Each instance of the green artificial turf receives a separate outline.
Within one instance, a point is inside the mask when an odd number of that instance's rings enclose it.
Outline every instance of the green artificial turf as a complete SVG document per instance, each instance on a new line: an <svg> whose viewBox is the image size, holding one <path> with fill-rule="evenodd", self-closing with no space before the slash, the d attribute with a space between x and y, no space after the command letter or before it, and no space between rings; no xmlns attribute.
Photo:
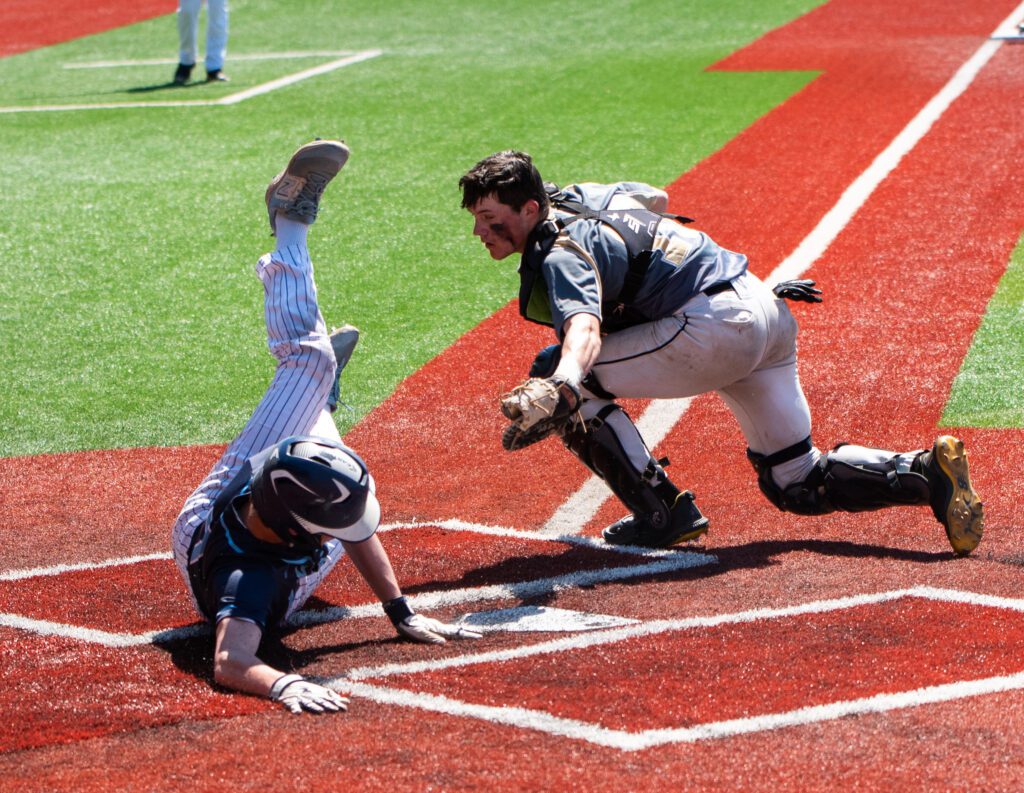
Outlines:
<svg viewBox="0 0 1024 793"><path fill-rule="evenodd" d="M272 247L263 202L264 187L297 146L315 136L345 138L354 153L341 178L330 187L310 243L327 324L353 322L365 332L343 381L343 398L353 409L338 414L342 432L389 395L399 382L512 297L516 289L515 261L494 264L471 234L470 216L459 208L458 177L479 158L507 146L527 149L552 181L635 179L667 185L807 83L813 74L705 72L706 66L813 7L817 0L715 0L597 0L574 7L529 0L512 5L450 0L377 2L234 0L226 85L167 86L174 64L67 70L65 64L175 56L176 31L170 16L0 60L0 107L214 99L328 61L329 57L244 61L231 54L382 49L382 56L230 106L97 109L0 115L0 174L5 202L0 234L0 349L6 368L0 411L0 456L98 448L226 442L240 428L270 378L273 363L262 342L261 287L251 272L254 261Z"/></svg>
<svg viewBox="0 0 1024 793"><path fill-rule="evenodd" d="M1024 235L1012 254L1009 266L988 306L981 326L975 335L971 348L954 383L942 420L944 426L971 426L997 428L1024 428Z"/></svg>

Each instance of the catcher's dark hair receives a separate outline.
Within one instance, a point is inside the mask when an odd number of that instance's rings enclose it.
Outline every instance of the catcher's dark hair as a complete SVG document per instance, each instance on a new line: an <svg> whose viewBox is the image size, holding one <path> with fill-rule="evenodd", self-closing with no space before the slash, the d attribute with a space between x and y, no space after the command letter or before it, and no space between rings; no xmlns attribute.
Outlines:
<svg viewBox="0 0 1024 793"><path fill-rule="evenodd" d="M506 150L494 154L480 161L460 179L459 186L462 192L462 208L471 208L486 196L495 195L500 202L508 205L517 212L530 199L537 200L543 215L548 211L549 201L543 181L529 154L515 150Z"/></svg>

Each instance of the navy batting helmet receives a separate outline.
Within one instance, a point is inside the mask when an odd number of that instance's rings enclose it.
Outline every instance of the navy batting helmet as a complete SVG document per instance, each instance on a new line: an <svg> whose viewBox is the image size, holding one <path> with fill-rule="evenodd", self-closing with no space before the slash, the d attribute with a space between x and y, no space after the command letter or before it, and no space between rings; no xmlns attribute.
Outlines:
<svg viewBox="0 0 1024 793"><path fill-rule="evenodd" d="M380 519L380 507L375 495L373 479L362 459L341 443L322 438L295 436L281 441L254 475L251 487L253 506L261 520L289 545L319 545L321 534L352 542L364 541L376 532Z"/></svg>

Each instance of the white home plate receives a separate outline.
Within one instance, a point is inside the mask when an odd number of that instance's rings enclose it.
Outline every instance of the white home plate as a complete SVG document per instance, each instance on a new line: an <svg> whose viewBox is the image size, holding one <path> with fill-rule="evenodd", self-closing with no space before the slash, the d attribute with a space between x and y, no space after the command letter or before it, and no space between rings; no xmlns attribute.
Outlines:
<svg viewBox="0 0 1024 793"><path fill-rule="evenodd" d="M484 631L555 632L569 632L594 630L638 623L637 620L620 617L538 606L524 606L513 608L478 612L465 615L458 620L457 624Z"/></svg>

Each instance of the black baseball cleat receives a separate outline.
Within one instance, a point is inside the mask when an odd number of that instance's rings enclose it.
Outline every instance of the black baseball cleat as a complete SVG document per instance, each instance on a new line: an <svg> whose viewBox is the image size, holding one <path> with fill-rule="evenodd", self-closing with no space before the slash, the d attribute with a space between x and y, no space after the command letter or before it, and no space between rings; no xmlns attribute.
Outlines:
<svg viewBox="0 0 1024 793"><path fill-rule="evenodd" d="M189 81L193 67L193 65L179 64L173 78L173 83L176 85L184 85Z"/></svg>
<svg viewBox="0 0 1024 793"><path fill-rule="evenodd" d="M207 71L206 78L206 82L226 82L230 79L219 69Z"/></svg>
<svg viewBox="0 0 1024 793"><path fill-rule="evenodd" d="M928 482L930 494L930 505L936 518L945 528L949 542L957 555L965 556L976 548L982 537L984 525L983 504L970 482L967 457L962 441L952 436L944 435L936 440L932 449L921 456L920 463Z"/></svg>
<svg viewBox="0 0 1024 793"><path fill-rule="evenodd" d="M603 530L603 538L607 543L615 545L633 545L660 548L668 548L677 544L694 540L705 534L708 530L709 522L700 512L695 503L693 492L685 491L680 493L670 511L670 519L666 526L656 527L649 518L633 515L627 516Z"/></svg>

